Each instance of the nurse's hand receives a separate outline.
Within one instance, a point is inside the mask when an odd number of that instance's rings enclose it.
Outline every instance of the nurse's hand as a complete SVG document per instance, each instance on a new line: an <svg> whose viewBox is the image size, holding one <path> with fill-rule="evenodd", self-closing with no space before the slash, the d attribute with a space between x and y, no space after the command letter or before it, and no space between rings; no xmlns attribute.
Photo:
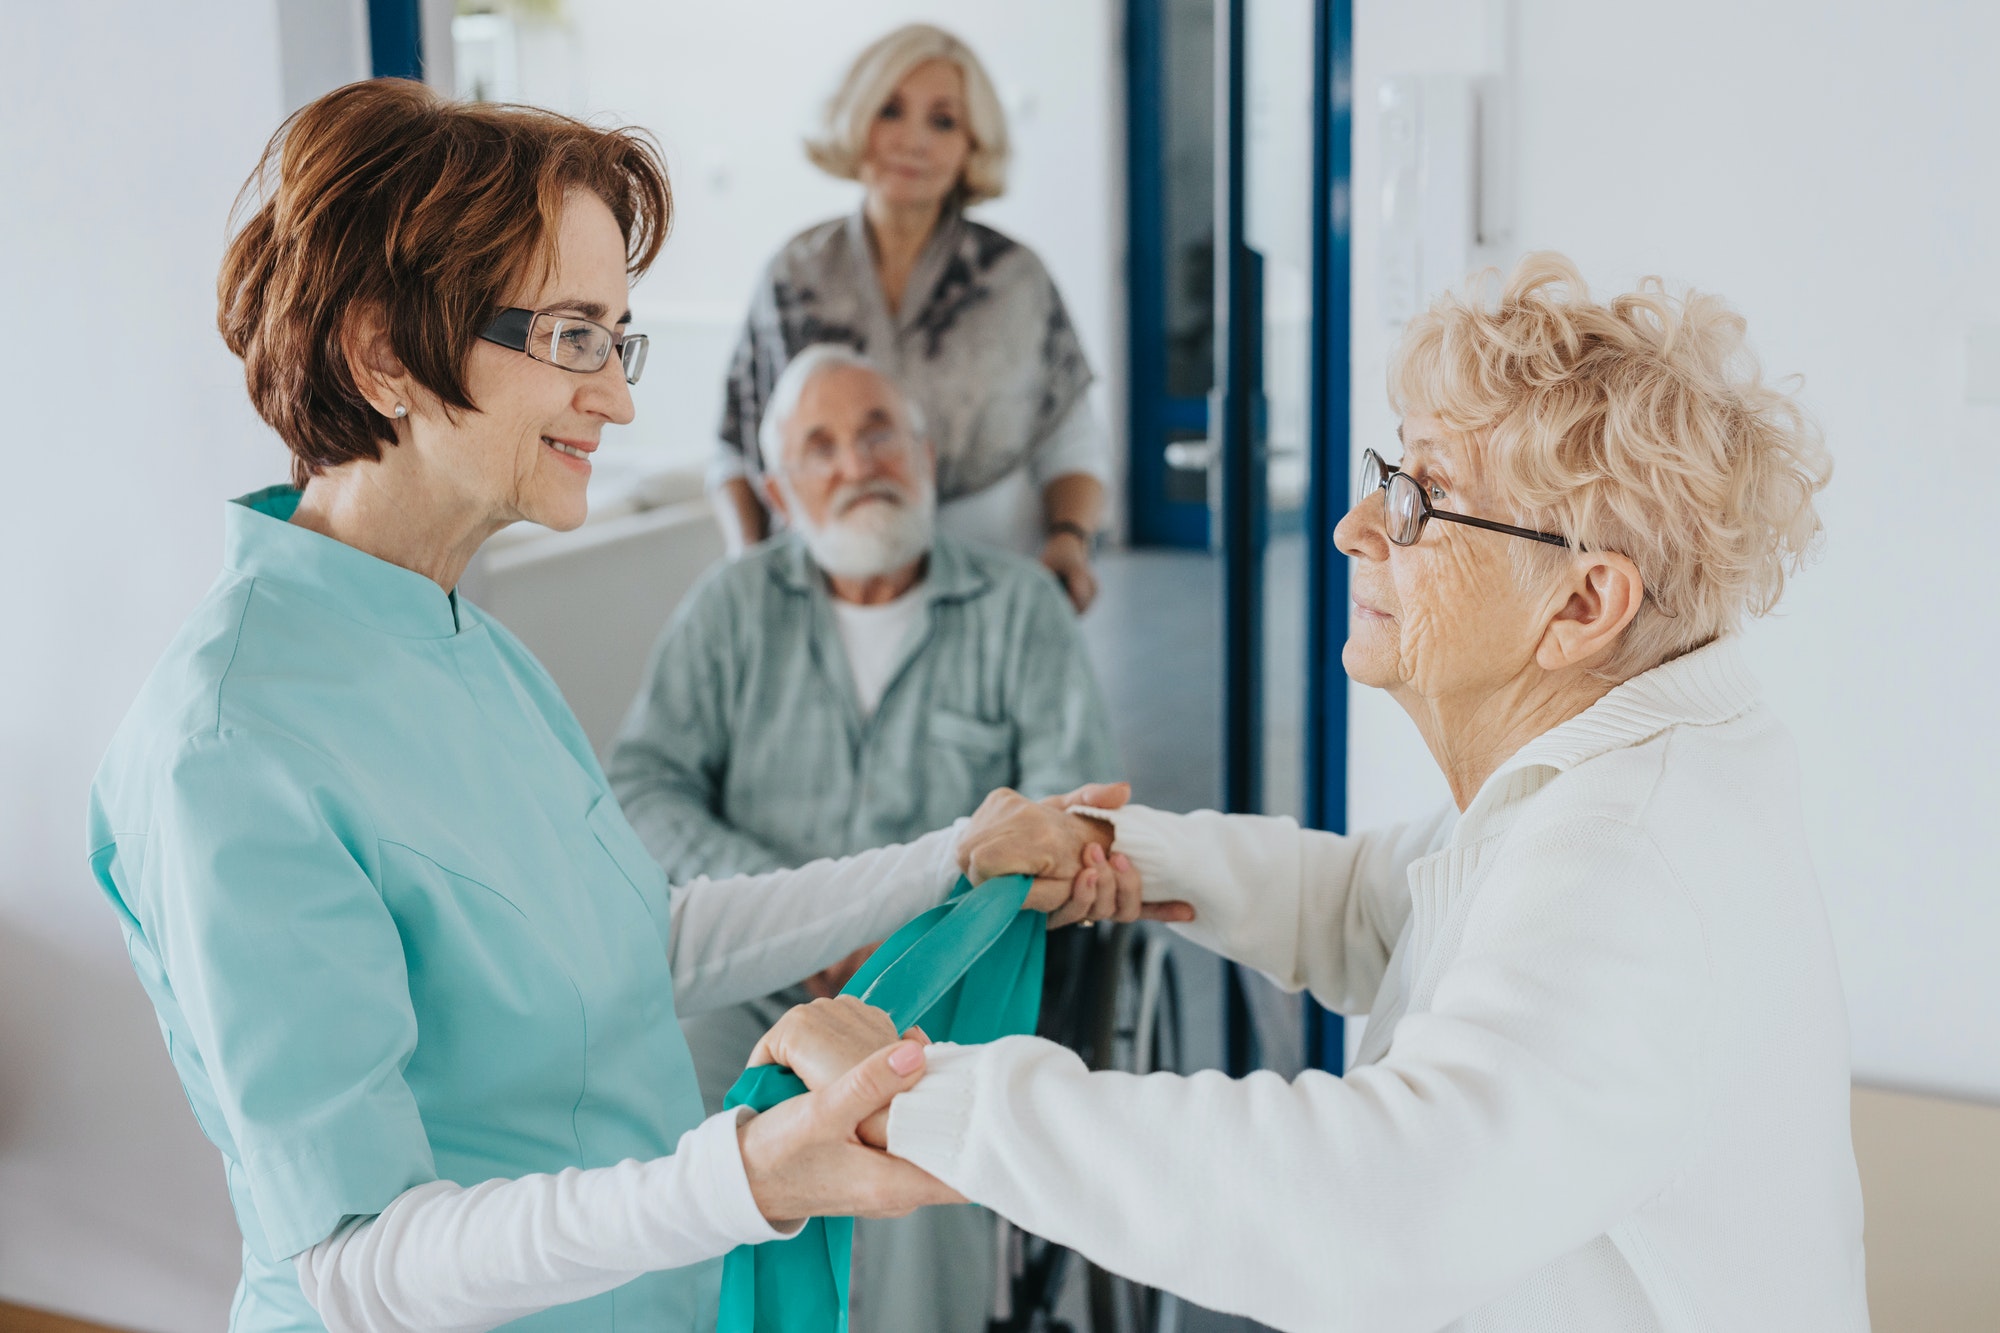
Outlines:
<svg viewBox="0 0 2000 1333"><path fill-rule="evenodd" d="M1093 842L1108 849L1115 831L1103 821L1069 813L1069 806L1081 804L1104 809L1118 809L1130 800L1129 783L1087 785L1065 795L1032 801L1005 787L986 796L957 845L959 867L975 884L1002 875L1017 874L1069 884L1084 867L1083 850Z"/></svg>
<svg viewBox="0 0 2000 1333"><path fill-rule="evenodd" d="M1153 920L1180 922L1194 919L1193 906L1181 901L1142 902L1142 879L1128 857L1110 851L1116 830L1104 820L1069 813L1078 804L1106 810L1120 808L1130 800L1129 783L1090 785L1034 803L1006 788L991 793L974 815L957 848L961 867L975 883L1003 874L1027 874L1036 878L1025 907L1049 913L1049 927L1057 928L1077 922Z"/></svg>
<svg viewBox="0 0 2000 1333"><path fill-rule="evenodd" d="M872 1054L837 1081L749 1118L738 1130L743 1162L753 1196L765 1218L780 1228L810 1216L894 1217L926 1205L965 1202L963 1197L915 1166L862 1142L856 1131L864 1121L885 1114L891 1099L920 1080L925 1063L922 1044L902 1041Z"/></svg>
<svg viewBox="0 0 2000 1333"><path fill-rule="evenodd" d="M852 996L840 996L793 1007L760 1039L748 1062L749 1067L775 1063L791 1069L812 1090L833 1085L877 1052L897 1042L899 1035L887 1013ZM879 1148L886 1145L886 1108L857 1127L861 1140ZM901 1037L927 1044L930 1038L915 1026Z"/></svg>
<svg viewBox="0 0 2000 1333"><path fill-rule="evenodd" d="M899 1035L888 1013L852 995L816 999L788 1010L758 1042L747 1063L747 1068L776 1063L792 1070L811 1090L831 1085L877 1051L896 1043L901 1037L928 1042L920 1027Z"/></svg>

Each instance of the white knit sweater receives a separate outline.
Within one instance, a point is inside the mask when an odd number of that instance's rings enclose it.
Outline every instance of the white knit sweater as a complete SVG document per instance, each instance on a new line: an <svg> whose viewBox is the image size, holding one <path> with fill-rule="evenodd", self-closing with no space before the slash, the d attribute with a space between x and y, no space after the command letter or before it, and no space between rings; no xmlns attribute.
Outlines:
<svg viewBox="0 0 2000 1333"><path fill-rule="evenodd" d="M1462 816L1349 838L1300 829L1288 819L1129 809L1110 815L1152 898L1187 898L1198 908L1187 935L1341 1011L1371 1014L1356 1067L1344 1077L1090 1074L1070 1052L1030 1037L931 1052L931 1073L892 1107L889 1145L974 1200L1125 1275L1286 1330L1752 1331L1865 1329L1861 1199L1848 1129L1848 1039L1834 956L1803 833L1794 752L1728 639L1641 675L1523 749L1484 785Z"/></svg>

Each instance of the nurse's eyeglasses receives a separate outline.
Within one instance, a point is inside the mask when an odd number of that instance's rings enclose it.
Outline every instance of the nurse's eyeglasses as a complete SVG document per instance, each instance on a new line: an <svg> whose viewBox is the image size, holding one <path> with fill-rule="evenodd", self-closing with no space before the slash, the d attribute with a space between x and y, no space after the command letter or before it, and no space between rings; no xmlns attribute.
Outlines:
<svg viewBox="0 0 2000 1333"><path fill-rule="evenodd" d="M480 338L574 373L591 374L601 369L615 350L619 356L627 384L638 383L647 357L648 340L645 334L619 334L600 324L575 316L516 308L504 309L481 333Z"/></svg>
<svg viewBox="0 0 2000 1333"><path fill-rule="evenodd" d="M1417 543L1427 522L1436 518L1566 548L1571 544L1564 537L1435 508L1416 478L1385 462L1372 448L1364 451L1357 481L1355 500L1357 505L1379 490L1385 490L1385 529L1391 543L1407 547Z"/></svg>

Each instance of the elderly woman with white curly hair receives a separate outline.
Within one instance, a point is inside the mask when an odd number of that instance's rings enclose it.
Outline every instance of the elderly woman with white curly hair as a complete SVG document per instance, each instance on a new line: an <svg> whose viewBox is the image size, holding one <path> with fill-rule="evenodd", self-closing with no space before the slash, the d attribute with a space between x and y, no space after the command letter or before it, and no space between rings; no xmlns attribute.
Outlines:
<svg viewBox="0 0 2000 1333"><path fill-rule="evenodd" d="M1861 1201L1848 1127L1848 1037L1835 959L1803 831L1795 751L1744 665L1736 634L1744 618L1768 612L1820 529L1813 502L1831 471L1825 447L1795 401L1765 382L1744 348L1744 322L1711 295L1668 296L1657 282L1599 304L1564 259L1528 258L1494 301L1445 298L1410 326L1390 374L1402 460L1365 455L1360 498L1332 535L1355 565L1346 670L1408 710L1449 783L1454 805L1433 818L1351 837L1301 829L1288 819L1147 810L1066 813L991 799L963 848L975 872L988 852L1095 837L1119 879L1196 905L1187 935L1369 1023L1351 1071L1298 1078L1093 1074L1064 1049L1023 1037L976 1048L931 1047L928 1076L893 1101L885 1143L951 1189L1133 1278L1286 1330L1848 1330L1865 1328ZM818 1083L894 1037L870 1010L844 1001L794 1011L766 1045Z"/></svg>

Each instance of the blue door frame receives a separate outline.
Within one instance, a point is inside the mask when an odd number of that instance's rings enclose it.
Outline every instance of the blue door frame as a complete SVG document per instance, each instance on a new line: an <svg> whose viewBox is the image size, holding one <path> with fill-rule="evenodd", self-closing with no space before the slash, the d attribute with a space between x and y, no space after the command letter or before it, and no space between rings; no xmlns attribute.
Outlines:
<svg viewBox="0 0 2000 1333"><path fill-rule="evenodd" d="M1331 540L1332 527L1344 511L1351 466L1350 433L1351 205L1353 49L1352 0L1314 0L1313 249L1311 351L1314 367L1308 408L1311 464L1305 519L1307 593L1303 822L1313 827L1345 833L1347 796L1347 682L1339 660L1348 618L1347 568ZM1217 331L1220 549L1223 565L1224 808L1251 814L1262 810L1263 554L1270 527L1262 404L1262 265L1244 237L1247 0L1216 0ZM1306 997L1306 1062L1311 1066L1337 1073L1344 1067L1345 1022ZM1226 1040L1230 1072L1242 1074L1258 1062L1247 1005L1239 984L1227 987Z"/></svg>
<svg viewBox="0 0 2000 1333"><path fill-rule="evenodd" d="M378 78L393 77L421 80L423 75L421 0L369 0L368 6L372 75Z"/></svg>
<svg viewBox="0 0 2000 1333"><path fill-rule="evenodd" d="M1306 511L1308 624L1304 804L1305 821L1313 827L1339 833L1348 832L1348 682L1340 659L1349 618L1348 563L1332 543L1332 529L1345 511L1354 464L1351 446L1352 184L1354 55L1353 0L1318 0L1315 41L1314 107L1319 123L1314 145L1312 386L1308 414L1313 454ZM1346 1060L1344 1020L1306 997L1307 1060L1314 1067L1340 1073Z"/></svg>
<svg viewBox="0 0 2000 1333"><path fill-rule="evenodd" d="M1168 395L1166 352L1166 303L1167 263L1164 225L1166 183L1162 113L1171 90L1166 89L1163 0L1127 0L1124 50L1127 87L1127 243L1128 341L1127 488L1130 543L1135 546L1206 549L1210 542L1210 516L1206 501L1172 498L1164 449L1168 440L1205 436L1209 429L1207 398Z"/></svg>
<svg viewBox="0 0 2000 1333"><path fill-rule="evenodd" d="M1216 545L1222 558L1223 809L1234 814L1263 811L1263 554L1268 523L1265 447L1256 406L1263 395L1261 258L1246 240L1246 32L1248 0L1217 0L1215 30L1215 315L1219 461L1215 470L1220 492L1214 512L1221 529Z"/></svg>

